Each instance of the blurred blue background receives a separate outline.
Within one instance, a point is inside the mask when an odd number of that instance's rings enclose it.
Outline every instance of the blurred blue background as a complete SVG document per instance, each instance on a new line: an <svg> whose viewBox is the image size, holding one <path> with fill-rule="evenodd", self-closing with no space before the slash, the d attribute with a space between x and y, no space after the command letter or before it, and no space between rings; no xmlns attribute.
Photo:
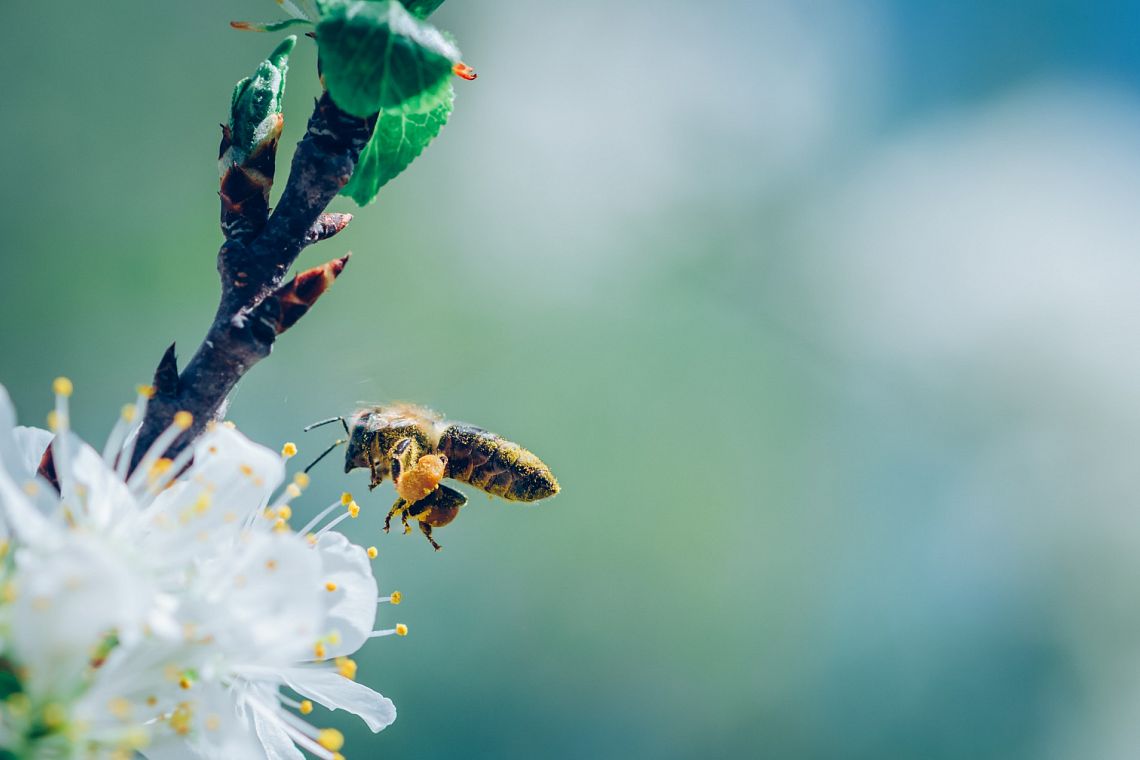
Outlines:
<svg viewBox="0 0 1140 760"><path fill-rule="evenodd" d="M305 461L334 435L299 428L367 400L412 399L524 442L553 466L565 489L552 503L526 507L474 498L433 555L422 539L378 532L392 492L366 493L366 474L323 464L299 511L310 513L349 488L367 508L348 533L380 548L379 581L407 598L384 616L410 625L410 637L372 642L361 659L360 677L397 701L399 721L375 738L353 720L321 716L349 732L348 757L1134 758L1140 745L1140 510L1140 366L1135 345L1140 331L1140 5L1133 2L644 2L452 2L434 18L457 35L479 81L460 83L456 114L438 141L338 238L305 252L302 266L355 252L344 278L237 390L230 418L268 446L297 439ZM236 33L225 22L275 18L273 3L42 3L7 0L7 38L0 50L1 375L26 422L41 423L57 373L76 380L75 425L98 441L172 339L185 361L200 340L217 302L216 142L231 88L280 38ZM312 46L301 43L291 65L281 177L318 91Z"/></svg>

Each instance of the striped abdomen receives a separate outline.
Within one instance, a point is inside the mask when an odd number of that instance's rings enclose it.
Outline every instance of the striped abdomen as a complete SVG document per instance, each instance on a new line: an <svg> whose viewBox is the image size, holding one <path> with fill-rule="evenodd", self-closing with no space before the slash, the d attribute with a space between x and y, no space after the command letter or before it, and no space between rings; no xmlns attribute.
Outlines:
<svg viewBox="0 0 1140 760"><path fill-rule="evenodd" d="M468 483L487 492L507 499L521 501L534 501L552 496L559 491L559 485L548 467L535 455L522 447L495 434L472 425L459 424L448 426L441 435L437 450L448 458L446 477Z"/></svg>

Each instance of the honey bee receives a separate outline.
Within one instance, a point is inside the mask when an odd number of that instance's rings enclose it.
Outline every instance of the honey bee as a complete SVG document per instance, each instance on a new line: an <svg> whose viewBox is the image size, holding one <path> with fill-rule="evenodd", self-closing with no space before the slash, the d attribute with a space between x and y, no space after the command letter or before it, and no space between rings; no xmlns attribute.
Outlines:
<svg viewBox="0 0 1140 760"><path fill-rule="evenodd" d="M337 446L347 444L345 455L345 474L357 468L369 468L371 490L388 478L394 482L398 497L385 519L384 530L388 533L393 517L400 516L406 533L410 532L409 517L416 520L422 533L437 551L441 548L432 535L433 528L443 527L453 521L467 500L464 494L441 483L446 478L470 484L492 495L515 501L534 502L558 494L560 487L549 467L530 451L494 433L472 425L451 421L426 408L408 403L361 408L348 417L335 417L311 425L304 430L339 421L345 429L346 438L335 442L306 468L306 472Z"/></svg>

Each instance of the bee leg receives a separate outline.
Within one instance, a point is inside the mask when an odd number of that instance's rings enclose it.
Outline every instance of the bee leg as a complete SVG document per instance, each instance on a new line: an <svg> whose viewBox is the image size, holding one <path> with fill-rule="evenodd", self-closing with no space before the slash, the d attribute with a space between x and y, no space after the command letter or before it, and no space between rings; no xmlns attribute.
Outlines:
<svg viewBox="0 0 1140 760"><path fill-rule="evenodd" d="M409 505L402 499L397 499L393 506L387 515L384 522L383 531L387 534L390 530L390 522L395 515L404 511ZM406 523L406 515L404 518Z"/></svg>
<svg viewBox="0 0 1140 760"><path fill-rule="evenodd" d="M404 528L404 534L406 535L411 532L411 528L408 522L408 511L406 508L401 514L402 523Z"/></svg>
<svg viewBox="0 0 1140 760"><path fill-rule="evenodd" d="M371 491L381 484L383 477L378 468L378 461L370 458L369 463L371 478L369 486L369 490Z"/></svg>
<svg viewBox="0 0 1140 760"><path fill-rule="evenodd" d="M439 551L441 547L432 537L432 527L428 522L420 521L419 526L421 531L433 547L435 551Z"/></svg>

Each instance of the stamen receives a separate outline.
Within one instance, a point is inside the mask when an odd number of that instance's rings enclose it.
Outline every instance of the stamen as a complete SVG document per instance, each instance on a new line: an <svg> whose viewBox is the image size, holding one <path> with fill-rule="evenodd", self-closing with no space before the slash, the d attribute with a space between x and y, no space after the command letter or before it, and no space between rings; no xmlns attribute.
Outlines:
<svg viewBox="0 0 1140 760"><path fill-rule="evenodd" d="M406 625L401 623L396 625L395 628L373 631L369 636L369 638L378 638L393 635L406 636L408 632L408 629Z"/></svg>
<svg viewBox="0 0 1140 760"><path fill-rule="evenodd" d="M331 512L339 506L341 506L341 502L338 501L331 504L323 510L301 529L297 532L304 534L310 531Z"/></svg>
<svg viewBox="0 0 1140 760"><path fill-rule="evenodd" d="M342 733L335 729L327 728L320 731L317 738L318 742L325 748L334 751L341 749L344 743L344 738Z"/></svg>
<svg viewBox="0 0 1140 760"><path fill-rule="evenodd" d="M309 700L304 700L299 704L298 708L301 714L308 715L313 711L313 703Z"/></svg>
<svg viewBox="0 0 1140 760"><path fill-rule="evenodd" d="M338 672L341 676L350 680L355 680L357 669L357 663L353 660L347 657L337 657L335 660Z"/></svg>
<svg viewBox="0 0 1140 760"><path fill-rule="evenodd" d="M394 605L399 605L402 600L402 594L398 591L393 591L390 596L382 597L378 598L377 603L390 603Z"/></svg>
<svg viewBox="0 0 1140 760"><path fill-rule="evenodd" d="M329 592L335 592L338 587L336 583L330 581L325 584L325 589Z"/></svg>
<svg viewBox="0 0 1140 760"><path fill-rule="evenodd" d="M340 499L342 505L348 507L353 501L353 496L348 492L343 492Z"/></svg>
<svg viewBox="0 0 1140 760"><path fill-rule="evenodd" d="M314 654L316 658L322 660L326 658L326 650L323 642L317 642L314 646Z"/></svg>
<svg viewBox="0 0 1140 760"><path fill-rule="evenodd" d="M66 500L71 497L71 476L69 430L69 398L74 390L71 381L63 376L53 380L53 391L55 395L55 408L52 415L49 415L49 427L56 435L52 443L52 457L62 498Z"/></svg>
<svg viewBox="0 0 1140 760"><path fill-rule="evenodd" d="M116 472L119 478L125 480L134 451L137 440L137 435L129 435L135 421L144 419L149 400L154 394L154 389L150 386L139 386L133 413L122 431L122 437L126 444L125 449L122 443L117 441L112 448L111 441L115 439L118 426L112 433L107 445L112 452L112 456L120 449L116 466Z"/></svg>
<svg viewBox="0 0 1140 760"><path fill-rule="evenodd" d="M180 436L192 425L192 415L188 412L178 412L169 426L157 437L127 481L128 488L133 492L138 493L155 461L159 459L174 442Z"/></svg>

